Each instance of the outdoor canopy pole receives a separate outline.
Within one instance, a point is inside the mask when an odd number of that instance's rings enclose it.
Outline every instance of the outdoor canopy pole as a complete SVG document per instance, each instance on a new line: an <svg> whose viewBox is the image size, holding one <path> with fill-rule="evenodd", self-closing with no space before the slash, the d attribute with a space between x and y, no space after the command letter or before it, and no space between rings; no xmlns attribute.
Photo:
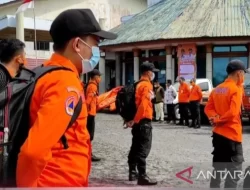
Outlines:
<svg viewBox="0 0 250 190"><path fill-rule="evenodd" d="M33 10L34 24L34 41L35 45L34 43L35 50L36 62L36 67L38 63L37 62L38 57L37 54L37 43L36 28L36 23L35 8L35 0L33 0Z"/></svg>

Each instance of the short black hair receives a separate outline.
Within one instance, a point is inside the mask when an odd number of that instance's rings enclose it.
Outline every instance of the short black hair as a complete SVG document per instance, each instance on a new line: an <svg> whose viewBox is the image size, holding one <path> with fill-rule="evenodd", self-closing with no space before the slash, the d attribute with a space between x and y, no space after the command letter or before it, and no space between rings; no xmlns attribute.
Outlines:
<svg viewBox="0 0 250 190"><path fill-rule="evenodd" d="M24 42L21 41L17 39L5 39L0 41L0 62L5 63L6 63L10 62L13 58L15 56L23 51L24 51L25 46Z"/></svg>
<svg viewBox="0 0 250 190"><path fill-rule="evenodd" d="M185 81L185 78L184 77L180 77L180 80Z"/></svg>
<svg viewBox="0 0 250 190"><path fill-rule="evenodd" d="M55 42L54 41L53 48L53 49L55 52L60 51L64 51L66 47L71 39L67 41ZM86 40L87 36L82 36L80 37L84 42Z"/></svg>
<svg viewBox="0 0 250 190"><path fill-rule="evenodd" d="M173 85L172 84L172 80L168 79L170 80L167 80L167 84Z"/></svg>

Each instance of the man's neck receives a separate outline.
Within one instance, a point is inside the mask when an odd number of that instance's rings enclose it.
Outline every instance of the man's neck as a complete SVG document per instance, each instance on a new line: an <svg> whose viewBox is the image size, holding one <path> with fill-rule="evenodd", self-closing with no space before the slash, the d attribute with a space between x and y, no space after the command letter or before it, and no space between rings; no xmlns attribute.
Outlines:
<svg viewBox="0 0 250 190"><path fill-rule="evenodd" d="M236 77L232 76L228 76L228 80L229 79L235 82L236 84L237 82L237 81Z"/></svg>
<svg viewBox="0 0 250 190"><path fill-rule="evenodd" d="M9 63L7 64L2 64L8 71L11 77L14 78L17 74L18 67L17 69L14 63Z"/></svg>

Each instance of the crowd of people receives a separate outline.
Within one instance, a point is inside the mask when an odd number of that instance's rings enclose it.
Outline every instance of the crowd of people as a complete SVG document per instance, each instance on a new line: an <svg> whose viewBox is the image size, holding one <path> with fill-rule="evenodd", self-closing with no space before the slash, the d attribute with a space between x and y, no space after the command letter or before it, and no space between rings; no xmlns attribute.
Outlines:
<svg viewBox="0 0 250 190"><path fill-rule="evenodd" d="M94 69L100 58L98 44L101 39L115 39L117 35L104 31L100 27L90 9L74 9L62 12L52 23L50 33L54 43L54 53L48 61L44 63L44 67L51 66L63 67L67 69L49 73L42 77L36 84L29 107L29 132L18 153L16 168L15 182L17 187L77 187L88 186L88 180L91 169L91 161L100 161L100 159L92 154L91 142L94 138L96 109L98 93L98 85L101 80L101 73ZM190 80L190 85L186 83L184 78L179 78L180 86L177 93L173 86L171 80L167 80L166 91L161 87L157 81L152 84L155 78L155 72L160 71L151 63L143 63L140 67L141 77L135 89L135 98L136 112L133 119L125 122L126 126L132 130L132 143L128 157L128 163L129 169L128 180L137 181L137 185L156 185L157 181L148 177L146 170L146 159L151 151L152 139L153 100L155 105L156 119L160 122L164 121L163 107L166 102L168 113L168 124L171 120L176 123L173 102L178 94L180 113L180 120L179 125L185 125L196 128L200 127L200 114L199 105L202 98L202 93L200 87L196 85L195 79ZM242 127L240 117L242 98L242 85L244 81L244 72L248 72L241 61L231 61L227 67L228 79L213 90L208 101L205 111L213 128L213 161L214 173L222 168L231 171L242 169L243 156L242 143ZM2 40L1 45L0 68L7 75L0 87L4 88L14 77L18 77L26 63L24 43L16 40ZM66 128L73 116L79 101L81 105L80 113L70 128ZM90 73L90 80L84 90L79 74ZM229 176L226 180L225 187L230 188L236 188L238 179L233 179ZM212 180L210 186L216 188L220 187L220 178ZM190 107L193 122L189 126L188 107ZM67 139L67 146L60 140L64 134Z"/></svg>
<svg viewBox="0 0 250 190"><path fill-rule="evenodd" d="M196 79L194 78L190 80L190 85L186 83L184 77L179 77L178 81L180 84L179 89L175 89L173 85L171 80L167 80L166 86L166 90L160 85L158 81L154 81L154 91L155 97L153 101L154 102L155 116L155 121L163 122L165 117L164 114L164 104L166 105L167 113L167 119L166 123L168 124L172 122L178 125L185 125L189 127L197 128L201 127L200 104L202 100L202 92L200 87L196 83ZM175 104L176 106L175 100L178 96L178 100L180 119L179 123L176 123L177 118L176 117ZM191 114L192 124L189 123L189 111Z"/></svg>

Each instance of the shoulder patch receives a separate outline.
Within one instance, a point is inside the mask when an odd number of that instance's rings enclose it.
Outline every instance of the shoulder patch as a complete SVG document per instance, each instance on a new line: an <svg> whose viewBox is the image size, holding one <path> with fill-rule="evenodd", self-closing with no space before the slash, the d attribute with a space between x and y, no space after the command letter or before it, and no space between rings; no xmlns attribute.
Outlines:
<svg viewBox="0 0 250 190"><path fill-rule="evenodd" d="M74 113L74 109L76 105L76 97L75 96L71 96L67 98L65 102L65 110L68 115L72 116Z"/></svg>

